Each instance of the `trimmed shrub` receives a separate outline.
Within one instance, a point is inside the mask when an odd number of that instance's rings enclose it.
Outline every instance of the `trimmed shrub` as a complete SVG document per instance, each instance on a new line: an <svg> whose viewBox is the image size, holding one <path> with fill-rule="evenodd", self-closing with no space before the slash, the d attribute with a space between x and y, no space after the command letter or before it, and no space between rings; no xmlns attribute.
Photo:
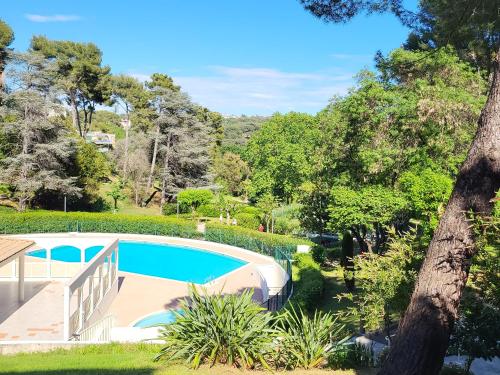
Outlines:
<svg viewBox="0 0 500 375"><path fill-rule="evenodd" d="M300 233L301 229L300 222L298 219L286 217L276 217L274 223L274 232L280 234L291 235Z"/></svg>
<svg viewBox="0 0 500 375"><path fill-rule="evenodd" d="M210 217L217 218L220 216L221 212L220 210L215 204L211 203L207 203L200 206L197 210L198 215L204 217Z"/></svg>
<svg viewBox="0 0 500 375"><path fill-rule="evenodd" d="M237 221L237 224L242 227L254 230L257 230L260 224L260 219L256 215L248 213L240 212L242 213L238 213L234 216Z"/></svg>
<svg viewBox="0 0 500 375"><path fill-rule="evenodd" d="M349 231L345 231L343 235L342 242L342 248L341 265L343 269L343 273L345 284L348 290L351 291L355 288L354 264L353 260L354 256L354 244L352 235Z"/></svg>
<svg viewBox="0 0 500 375"><path fill-rule="evenodd" d="M299 254L294 254L294 260L292 268L293 269L294 291L291 300L293 304L297 305L302 309L309 312L313 312L315 310L322 298L324 289L324 277L321 272L320 267L313 259L311 254L303 253Z"/></svg>
<svg viewBox="0 0 500 375"><path fill-rule="evenodd" d="M327 249L321 245L315 244L312 248L311 252L313 260L319 264L323 264L326 259L326 257Z"/></svg>
<svg viewBox="0 0 500 375"><path fill-rule="evenodd" d="M146 216L103 213L74 212L66 213L57 211L31 211L31 212L8 214L0 213L0 233L10 234L23 233L64 232L74 231L85 232L150 234L182 237L187 238L197 238L201 235L196 231L196 227L195 223L184 220L159 216Z"/></svg>
<svg viewBox="0 0 500 375"><path fill-rule="evenodd" d="M162 214L166 216L173 215L177 214L177 204L175 203L165 203L162 208Z"/></svg>

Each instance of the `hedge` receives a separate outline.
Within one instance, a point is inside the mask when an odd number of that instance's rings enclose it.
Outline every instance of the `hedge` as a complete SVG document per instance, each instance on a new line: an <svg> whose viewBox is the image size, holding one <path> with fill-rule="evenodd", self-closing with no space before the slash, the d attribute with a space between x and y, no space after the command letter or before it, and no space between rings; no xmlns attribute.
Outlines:
<svg viewBox="0 0 500 375"><path fill-rule="evenodd" d="M293 257L293 268L294 291L290 302L306 311L312 312L317 308L322 299L324 290L324 277L321 271L319 264L315 262L311 254L295 254Z"/></svg>
<svg viewBox="0 0 500 375"><path fill-rule="evenodd" d="M232 226L216 223L207 223L206 227L205 238L208 241L223 243L270 255L274 254L268 254L269 250L278 247L287 248L289 252L294 252L297 245L314 245L310 240L268 233L236 226Z"/></svg>
<svg viewBox="0 0 500 375"><path fill-rule="evenodd" d="M0 233L7 234L53 232L67 232L71 231L111 233L129 233L162 235L189 238L197 238L201 236L196 230L196 224L186 220L156 216L146 216L103 213L74 212L66 213L57 211L33 211L22 213L0 213Z"/></svg>

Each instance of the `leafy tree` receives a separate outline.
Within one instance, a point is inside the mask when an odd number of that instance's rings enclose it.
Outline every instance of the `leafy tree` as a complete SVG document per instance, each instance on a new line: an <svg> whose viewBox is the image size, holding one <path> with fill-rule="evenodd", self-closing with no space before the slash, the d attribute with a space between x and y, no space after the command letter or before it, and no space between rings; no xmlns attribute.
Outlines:
<svg viewBox="0 0 500 375"><path fill-rule="evenodd" d="M92 144L80 141L78 145L76 156L76 163L78 178L78 185L83 189L85 193L91 196L95 195L99 188L100 182L108 177L111 173L109 162L105 156Z"/></svg>
<svg viewBox="0 0 500 375"><path fill-rule="evenodd" d="M353 291L355 286L354 265L354 245L353 238L349 230L343 233L341 247L342 252L341 257L341 265L343 269L343 275L346 286L349 291Z"/></svg>
<svg viewBox="0 0 500 375"><path fill-rule="evenodd" d="M4 86L4 71L6 64L9 50L8 47L14 40L14 34L12 30L9 25L0 19L0 90L3 90Z"/></svg>
<svg viewBox="0 0 500 375"><path fill-rule="evenodd" d="M273 212L279 205L277 199L272 195L267 193L261 196L256 205L260 210L262 214L261 221L266 224L266 231L269 232L269 228L271 221L273 218Z"/></svg>
<svg viewBox="0 0 500 375"><path fill-rule="evenodd" d="M392 348L381 370L385 374L418 373L437 374L442 365L452 327L458 312L459 302L467 280L470 259L476 251L474 232L469 223L470 214L479 217L490 215L493 208L493 198L500 187L500 154L494 150L500 150L499 124L500 112L500 44L497 37L499 33L495 27L495 58L491 57L493 75L487 101L479 118L477 130L466 158L459 171L454 189L427 251L427 258L419 274L419 279L409 306L399 328L395 344ZM406 24L415 26L400 0L385 1L379 0L357 1L302 0L308 10L317 16L330 21L338 22L347 21L362 10L389 11L395 14ZM477 1L467 0L465 8L446 7L446 13L440 14L448 19L457 19L457 23L451 22L449 32L458 33L467 20L475 14ZM462 42L474 43L482 40L490 31L488 22L481 22L474 25L476 32L461 35L470 39ZM449 260L443 263L443 254ZM488 16L495 17L499 18L490 12Z"/></svg>
<svg viewBox="0 0 500 375"><path fill-rule="evenodd" d="M414 285L419 267L423 258L423 252L416 246L416 231L413 229L401 236L396 235L395 229L391 229L387 252L382 255L372 254L366 254L354 257L354 266L358 287L356 293L347 293L342 296L353 301L355 305L348 311L362 323L363 329L373 330L382 329L390 341L390 331L393 321L403 314L408 304Z"/></svg>
<svg viewBox="0 0 500 375"><path fill-rule="evenodd" d="M248 179L250 172L248 165L239 155L227 151L221 158L216 159L214 169L215 167L216 179L228 192L234 196L238 196L244 193L244 186L243 182Z"/></svg>
<svg viewBox="0 0 500 375"><path fill-rule="evenodd" d="M50 40L43 36L36 36L32 38L31 47L32 51L39 53L55 63L54 78L59 88L65 93L67 103L71 106L73 126L83 138L92 124L92 116L95 111L96 105L105 103L110 95L109 66L102 66L102 53L97 46L91 43L80 43L69 41L62 41ZM84 123L82 127L80 119L80 109L84 115Z"/></svg>
<svg viewBox="0 0 500 375"><path fill-rule="evenodd" d="M38 57L32 54L25 54L16 56L17 69L12 73L12 78L19 85L19 89L5 95L1 111L4 118L4 122L1 131L9 137L13 142L11 154L2 160L2 168L0 168L0 181L11 186L14 196L18 202L18 211L25 211L37 193L44 191L53 191L71 195L80 195L80 189L75 186L75 178L69 177L65 172L65 167L73 157L76 148L72 139L68 137L67 131L57 116L49 116L49 113L61 113L61 107L56 103L54 94L48 91L47 66Z"/></svg>
<svg viewBox="0 0 500 375"><path fill-rule="evenodd" d="M452 1L448 0L420 0L417 17L418 21L406 44L406 48L417 48L429 50L451 44L455 47L463 59L480 68L486 69L489 74L493 66L492 62L500 40L500 23L498 15L498 2L494 0L471 1L467 0ZM457 11L449 11L455 9Z"/></svg>
<svg viewBox="0 0 500 375"><path fill-rule="evenodd" d="M402 196L397 192L380 186L369 186L358 191L345 187L340 186L332 188L330 199L330 204L328 208L330 215L330 223L329 227L333 230L339 232L350 230L357 240L361 252L372 251L379 253L383 250L384 245L386 241L386 231L385 226L397 224L397 219L398 215L406 206L406 202ZM369 239L370 236L373 240Z"/></svg>
<svg viewBox="0 0 500 375"><path fill-rule="evenodd" d="M469 374L472 363L476 358L482 358L487 360L491 360L495 357L500 355L500 345L497 338L500 337L500 326L498 322L500 318L500 310L497 305L491 305L486 303L473 292L466 291L462 300L460 313L450 340L450 349L466 356L465 369L466 374Z"/></svg>
<svg viewBox="0 0 500 375"><path fill-rule="evenodd" d="M177 196L177 200L179 204L184 205L191 207L193 217L195 216L197 208L204 204L211 202L213 198L213 194L210 190L202 189L187 189L180 192Z"/></svg>
<svg viewBox="0 0 500 375"><path fill-rule="evenodd" d="M398 181L400 189L408 202L411 217L420 220L426 234L430 235L437 226L440 214L442 214L445 205L451 193L453 181L450 177L441 173L434 172L430 169L417 172L410 171L403 173Z"/></svg>
<svg viewBox="0 0 500 375"><path fill-rule="evenodd" d="M252 170L251 189L251 195L256 198L267 193L271 194L287 203L291 202L297 195L298 189L308 178L311 170L309 157L312 153L317 131L314 117L306 114L293 113L282 115L277 113L263 125L260 130L253 134L247 146L246 158Z"/></svg>
<svg viewBox="0 0 500 375"><path fill-rule="evenodd" d="M323 238L323 234L326 232L329 219L329 214L327 209L329 202L329 194L326 190L321 188L318 184L306 183L301 186L301 196L299 201L301 205L299 216L301 227L313 233L319 233L321 242Z"/></svg>
<svg viewBox="0 0 500 375"><path fill-rule="evenodd" d="M111 81L112 91L111 100L121 106L121 107L125 112L125 117L128 123L125 129L125 144L124 151L123 174L123 178L127 180L128 169L129 137L129 129L131 122L130 114L134 109L148 108L148 101L149 97L139 81L132 77L124 75L120 75L116 76L113 76Z"/></svg>
<svg viewBox="0 0 500 375"><path fill-rule="evenodd" d="M112 189L108 192L107 191L107 195L113 199L114 205L115 212L118 208L118 201L126 199L126 195L123 192L124 185L123 181L120 180L112 185Z"/></svg>

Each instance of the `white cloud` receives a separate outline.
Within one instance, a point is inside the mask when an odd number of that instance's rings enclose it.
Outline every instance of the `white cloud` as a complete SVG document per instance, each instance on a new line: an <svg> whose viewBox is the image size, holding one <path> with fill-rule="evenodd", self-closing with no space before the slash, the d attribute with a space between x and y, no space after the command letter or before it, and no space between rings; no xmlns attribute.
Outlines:
<svg viewBox="0 0 500 375"><path fill-rule="evenodd" d="M298 111L314 113L325 107L332 95L344 95L353 84L353 75L336 69L330 71L312 72L289 72L268 68L252 68L217 66L210 66L206 75L186 76L174 75L174 80L197 102L213 110L228 114L270 114L277 111Z"/></svg>
<svg viewBox="0 0 500 375"><path fill-rule="evenodd" d="M45 23L48 22L66 22L77 21L81 19L81 17L77 15L64 15L60 14L50 15L28 14L24 16L29 20L33 22Z"/></svg>
<svg viewBox="0 0 500 375"><path fill-rule="evenodd" d="M270 68L250 67L208 66L200 75L183 75L179 73L171 72L175 82L198 103L210 109L226 114L271 114L278 111L282 112L295 111L315 113L325 107L332 96L345 94L354 83L353 74L337 69L333 69L315 72L289 72ZM136 70L131 70L126 73L142 82L149 80L150 74Z"/></svg>

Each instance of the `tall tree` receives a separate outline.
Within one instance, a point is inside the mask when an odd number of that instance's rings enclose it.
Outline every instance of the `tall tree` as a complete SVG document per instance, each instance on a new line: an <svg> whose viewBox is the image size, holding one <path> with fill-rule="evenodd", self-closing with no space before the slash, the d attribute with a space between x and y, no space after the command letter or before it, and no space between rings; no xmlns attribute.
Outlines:
<svg viewBox="0 0 500 375"><path fill-rule="evenodd" d="M155 170L158 151L161 135L161 127L158 118L161 114L161 108L158 103L157 97L162 95L162 94L170 91L176 93L180 92L180 86L175 85L172 78L167 75L159 73L154 73L151 77L150 81L146 82L146 87L150 89L152 97L151 102L151 106L154 112L153 118L154 126L154 143L151 160L151 165L147 183L147 190L151 189L154 183L154 179L153 179Z"/></svg>
<svg viewBox="0 0 500 375"><path fill-rule="evenodd" d="M6 96L1 110L5 120L2 131L8 134L15 143L10 155L2 160L2 168L0 168L0 180L12 187L14 191L14 195L18 202L18 210L24 211L38 192L45 191L53 191L69 194L79 195L79 190L75 185L76 179L69 177L65 174L65 166L73 156L76 150L74 142L68 135L65 126L57 117L62 108L56 101L56 97L49 89L49 82L44 62L39 60L39 56L30 54L16 56L18 69L13 73L12 79L19 85L17 90L13 91Z"/></svg>
<svg viewBox="0 0 500 375"><path fill-rule="evenodd" d="M450 199L431 242L418 277L417 283L408 308L401 322L394 343L380 372L382 374L437 374L442 366L452 329L458 314L459 302L467 280L471 257L475 254L476 248L473 230L470 224L470 217L488 215L493 209L493 198L500 186L500 45L495 43L496 58L492 60L493 74L488 99L479 119L476 134L465 161L461 167ZM345 22L361 11L391 11L406 23L411 25L411 18L399 0L384 1L380 0L362 1L301 0L308 10L317 16L328 21ZM457 29L473 16L478 1L468 0L465 8L447 7L448 20L450 15L463 14L463 17L452 17L463 21L453 26ZM478 40L478 34L470 35L471 41ZM488 31L481 29L480 37ZM492 12L491 17L499 16Z"/></svg>
<svg viewBox="0 0 500 375"><path fill-rule="evenodd" d="M7 61L8 53L8 46L13 42L14 38L14 34L12 30L9 25L0 19L0 90L3 90L4 84L4 72Z"/></svg>
<svg viewBox="0 0 500 375"><path fill-rule="evenodd" d="M54 77L57 84L65 94L67 102L71 106L73 126L83 138L89 130L92 122L92 117L97 104L102 104L108 100L111 93L109 76L110 68L102 65L102 53L97 46L92 43L80 43L69 41L50 40L43 36L34 36L31 43L31 50L40 53L48 59L54 62L56 66ZM80 109L83 113L83 127L80 118Z"/></svg>
<svg viewBox="0 0 500 375"><path fill-rule="evenodd" d="M118 104L125 113L125 118L126 122L124 125L125 129L125 141L123 165L123 178L126 182L127 178L129 160L128 156L129 150L129 136L131 124L131 112L136 109L146 108L148 104L148 96L142 84L136 79L132 77L124 75L112 76L112 89L111 87L112 94L111 98L112 102Z"/></svg>

